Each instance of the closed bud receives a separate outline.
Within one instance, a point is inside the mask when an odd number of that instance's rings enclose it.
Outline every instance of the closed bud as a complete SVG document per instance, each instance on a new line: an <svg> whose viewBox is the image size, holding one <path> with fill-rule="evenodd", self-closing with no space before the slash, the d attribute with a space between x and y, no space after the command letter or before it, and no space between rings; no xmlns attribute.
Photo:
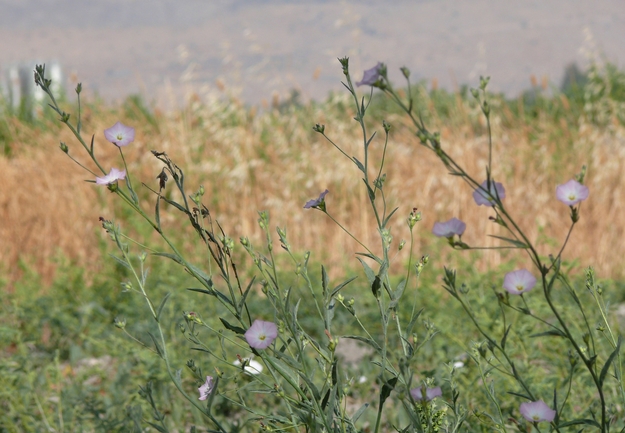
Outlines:
<svg viewBox="0 0 625 433"><path fill-rule="evenodd" d="M399 252L400 251L402 250L406 243L407 242L403 239L401 239L398 248Z"/></svg>
<svg viewBox="0 0 625 433"><path fill-rule="evenodd" d="M487 101L484 101L482 110L485 115L489 115L490 111L490 107Z"/></svg>
<svg viewBox="0 0 625 433"><path fill-rule="evenodd" d="M60 148L63 152L67 154L68 152L68 146L63 142L60 143Z"/></svg>
<svg viewBox="0 0 625 433"><path fill-rule="evenodd" d="M319 124L315 124L313 128L314 131L319 133L323 134L325 130L325 125Z"/></svg>
<svg viewBox="0 0 625 433"><path fill-rule="evenodd" d="M479 99L479 91L477 89L473 88L471 88L471 91L470 89L472 95L475 99Z"/></svg>
<svg viewBox="0 0 625 433"><path fill-rule="evenodd" d="M480 89L485 90L489 82L490 78L489 76L486 77L480 76Z"/></svg>
<svg viewBox="0 0 625 433"><path fill-rule="evenodd" d="M405 78L408 79L409 79L410 75L410 71L407 67L403 66L405 67L401 67L400 70Z"/></svg>
<svg viewBox="0 0 625 433"><path fill-rule="evenodd" d="M126 320L123 318L115 318L114 323L115 326L120 329L124 329L126 326Z"/></svg>
<svg viewBox="0 0 625 433"><path fill-rule="evenodd" d="M77 94L80 94L82 90L82 83L78 83L75 90Z"/></svg>
<svg viewBox="0 0 625 433"><path fill-rule="evenodd" d="M387 133L389 132L391 128L391 124L384 120L383 123L383 127L385 132Z"/></svg>

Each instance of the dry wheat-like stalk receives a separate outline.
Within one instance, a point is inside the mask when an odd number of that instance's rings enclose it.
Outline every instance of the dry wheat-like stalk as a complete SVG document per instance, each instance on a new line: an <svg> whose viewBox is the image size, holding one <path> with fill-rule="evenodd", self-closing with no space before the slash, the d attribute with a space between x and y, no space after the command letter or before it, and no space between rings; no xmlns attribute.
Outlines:
<svg viewBox="0 0 625 433"><path fill-rule="evenodd" d="M124 150L133 180L155 186L159 167L148 150L165 151L186 173L189 194L203 184L207 192L204 198L212 214L232 237L247 236L256 244L260 244L257 210L269 210L274 225L287 226L291 244L297 251L312 250L314 258L329 263L333 274L354 265L354 254L360 247L319 212L302 209L304 202L328 187L328 210L363 242L375 248L379 243L365 191L355 166L310 129L317 122L326 124L326 133L350 155L361 156L362 141L345 97L335 95L324 104L310 105L303 109L269 110L260 113L236 103L212 97L195 97L184 109L167 115L157 114L159 129L133 124L137 129L137 141ZM519 119L511 121L507 112L493 115L494 177L506 187L505 204L531 239L538 241L540 254L556 253L569 224L568 209L555 200L555 186L569 179L587 163L590 197L582 206L581 217L563 257L568 261L578 260L579 267L593 265L602 277L620 278L624 275L621 259L625 254L625 243L617 241L623 237L624 200L620 200L624 185L625 128L617 125L602 129L584 122L573 132L539 117L532 128ZM50 282L55 272L54 255L60 252L86 268L96 269L100 254L99 215L111 216L109 195L104 188L81 181L89 177L58 150L58 130L52 129L19 135L10 158L0 156L0 262L7 268L10 282L19 277L19 260L33 264L46 282ZM416 254L438 251L441 244L430 233L434 221L458 217L468 223L464 239L469 245L495 246L501 243L487 234L506 236L502 229L487 219L493 212L474 204L469 187L454 176L447 176L441 163L419 143L404 118L392 114L388 119L393 125L386 164L388 210L400 206L391 230L396 241L410 238L404 219L415 206L423 212L423 221L416 229ZM475 109L459 100L453 118L445 123L435 117L432 129L440 129L444 148L478 179L483 179L487 155L487 140ZM102 135L102 130L118 120L113 113L99 109L98 120L91 116L83 129L96 134L96 146L105 166L120 166L119 156ZM516 256L522 264L526 257L517 253L490 251L476 259L476 268L495 267ZM182 228L173 209L168 209L162 223L177 230ZM79 156L78 146L65 130L59 139L68 143L72 154ZM380 154L384 140L380 136L372 145L374 162ZM143 193L146 207L151 207L149 194Z"/></svg>

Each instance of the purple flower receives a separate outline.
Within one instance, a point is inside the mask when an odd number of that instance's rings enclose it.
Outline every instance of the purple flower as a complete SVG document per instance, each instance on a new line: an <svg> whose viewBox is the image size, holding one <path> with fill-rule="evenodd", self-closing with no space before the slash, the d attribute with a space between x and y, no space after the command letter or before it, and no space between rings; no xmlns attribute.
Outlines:
<svg viewBox="0 0 625 433"><path fill-rule="evenodd" d="M200 394L199 400L206 400L211 393L212 393L214 386L213 377L211 376L207 376L206 381L203 385L198 388L198 390Z"/></svg>
<svg viewBox="0 0 625 433"><path fill-rule="evenodd" d="M372 68L364 71L363 79L355 84L358 86L367 85L371 86L377 81L381 78L380 71L383 65L380 61Z"/></svg>
<svg viewBox="0 0 625 433"><path fill-rule="evenodd" d="M522 415L527 421L533 422L539 422L544 421L551 422L555 419L556 411L551 409L544 401L540 400L539 401L533 402L522 403L520 406L520 411Z"/></svg>
<svg viewBox="0 0 625 433"><path fill-rule="evenodd" d="M116 124L109 128L104 130L104 134L107 140L112 143L120 147L125 146L134 141L135 135L135 129L131 127L125 125L118 121Z"/></svg>
<svg viewBox="0 0 625 433"><path fill-rule="evenodd" d="M272 322L264 321L256 319L253 323L251 327L246 331L245 336L246 340L250 346L255 349L266 349L274 341L278 334L278 330L276 324Z"/></svg>
<svg viewBox="0 0 625 433"><path fill-rule="evenodd" d="M466 228L466 223L456 218L453 218L448 221L441 223L439 222L435 223L432 232L435 235L439 237L451 238L455 235L461 236L464 232Z"/></svg>
<svg viewBox="0 0 625 433"><path fill-rule="evenodd" d="M101 185L107 185L117 181L118 180L125 179L126 175L126 170L119 170L115 168L111 168L111 171L106 176L102 177L96 177L96 184Z"/></svg>
<svg viewBox="0 0 625 433"><path fill-rule="evenodd" d="M317 199L313 199L306 202L304 206L305 209L316 208L317 208L325 212L326 210L325 201L325 197L329 192L330 191L326 189L325 191L321 193Z"/></svg>
<svg viewBox="0 0 625 433"><path fill-rule="evenodd" d="M440 387L433 388L426 388L426 396L425 400L430 401L437 397L442 396L442 391ZM420 388L415 388L410 391L412 397L417 401L423 401L422 388L418 387Z"/></svg>
<svg viewBox="0 0 625 433"><path fill-rule="evenodd" d="M581 184L575 180L572 179L564 184L557 186L556 191L556 198L568 206L572 206L588 198L589 192L588 187Z"/></svg>
<svg viewBox="0 0 625 433"><path fill-rule="evenodd" d="M510 294L517 295L528 291L532 289L535 285L537 281L535 277L531 273L525 269L518 270L507 273L504 279L503 288L507 290Z"/></svg>
<svg viewBox="0 0 625 433"><path fill-rule="evenodd" d="M504 188L502 184L491 180L490 185L490 189L487 188L487 182L489 181L484 181L480 186L480 188L476 189L473 193L473 197L477 205L483 205L489 207L494 206L495 202L494 198L497 197L501 200L505 198L505 192Z"/></svg>

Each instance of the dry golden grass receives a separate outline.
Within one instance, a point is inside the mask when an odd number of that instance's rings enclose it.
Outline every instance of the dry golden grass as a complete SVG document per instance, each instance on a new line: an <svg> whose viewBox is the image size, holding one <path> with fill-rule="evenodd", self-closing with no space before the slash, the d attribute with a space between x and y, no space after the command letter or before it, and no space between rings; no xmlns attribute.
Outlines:
<svg viewBox="0 0 625 433"><path fill-rule="evenodd" d="M136 142L125 151L136 186L141 181L155 186L160 167L148 150L165 151L187 174L188 193L194 192L201 183L206 188L205 202L233 239L245 235L258 245L257 210L269 210L273 225L286 226L292 246L297 250L310 250L335 271L354 264L354 252L361 249L319 211L302 209L303 203L328 187L327 209L367 245L379 245L366 195L356 168L310 128L315 122L326 124L326 132L351 155L361 156L362 141L347 97L335 96L326 104L284 111L270 110L260 113L209 96L191 99L186 109L169 115L156 113L158 128L130 119L120 119L138 128ZM581 219L563 256L567 260L577 259L579 266L594 265L602 277L623 278L623 227L625 179L622 175L625 158L625 129L618 125L603 129L583 122L574 130L549 123L549 119L539 117L529 126L502 108L493 107L494 177L506 185L506 205L532 240L537 240L541 254L556 253L569 225L568 208L555 200L555 186L568 180L587 163L590 198L582 205ZM10 282L20 277L18 263L21 259L35 266L47 283L54 277L54 256L59 251L89 270L97 270L101 252L98 216L112 217L108 192L103 188L82 181L89 177L57 149L59 140L67 142L73 155L83 157L78 145L66 131L33 130L12 120L18 139L12 144L13 156L0 158L0 261L8 269ZM473 203L470 189L457 178L447 175L442 164L428 150L419 145L404 117L393 115L386 119L393 124L385 171L389 175L385 187L389 211L400 206L392 231L396 242L410 237L404 219L415 206L423 212L423 222L416 226L416 254L437 251L440 244L430 233L434 221L458 217L468 223L464 239L470 245L492 246L501 244L487 234L507 235L487 218L492 212ZM452 122L435 121L429 129L441 131L444 148L478 179L483 179L487 155L487 139L477 110L459 100ZM96 146L105 166L121 166L116 150L104 140L102 130L118 120L116 113L104 112L100 106L97 115L87 109L84 131L96 134ZM519 253L488 252L475 265L481 268L496 266L514 256L529 267L529 261ZM169 208L163 220L184 243L187 231L179 232L176 213ZM379 156L384 141L380 135L372 146L374 163ZM146 209L153 208L144 193Z"/></svg>

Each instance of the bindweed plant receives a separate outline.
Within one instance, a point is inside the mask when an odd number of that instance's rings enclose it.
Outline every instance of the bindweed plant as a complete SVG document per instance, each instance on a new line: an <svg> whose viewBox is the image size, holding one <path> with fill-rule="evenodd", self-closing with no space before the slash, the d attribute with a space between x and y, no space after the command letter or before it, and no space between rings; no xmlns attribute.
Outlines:
<svg viewBox="0 0 625 433"><path fill-rule="evenodd" d="M494 291L493 296L501 309L496 333L492 324L484 323L472 307L468 287L458 281L455 270L445 268L444 287L460 304L484 340L475 344L469 355L479 366L484 387L494 409L493 413L482 413L481 417L496 431L507 431L507 421L513 421L519 427L519 420L505 420L495 389L495 382L488 379L490 374L511 377L517 389L505 390L522 401L519 411L524 419L538 429L538 422L549 422L549 430L559 431L570 426L593 427L603 432L625 431L624 418L625 393L623 387L621 349L622 337L613 331L607 318L608 309L592 268L586 269L586 293L580 293L562 271L562 255L575 225L580 219L581 202L588 198L589 190L584 184L586 167L572 179L556 188L556 199L569 207L571 224L559 250L555 254L541 255L506 207L504 186L492 177L493 168L492 139L487 88L489 78L481 78L479 89L471 89L485 117L488 131L488 160L485 170L485 180L481 182L467 172L443 149L439 133L430 132L414 109L414 99L409 89L404 100L388 80L386 65L379 63L364 74L361 84L382 90L410 117L421 145L434 152L452 176L456 176L472 189L475 204L494 210L489 220L505 229L509 237L494 236L502 241L502 247L524 250L539 280L527 268L506 273L502 286L505 292ZM555 384L547 388L531 373L531 362L520 361L518 347L537 343L543 338L547 344L561 350L561 364L569 364L566 376L549 381ZM434 225L433 234L447 238L451 247L462 250L483 249L467 245L461 238L467 225L455 218ZM538 285L542 290L542 301L549 307L547 316L537 314L524 295ZM578 393L576 380L582 380L594 388L592 399L571 405L570 398ZM524 321L536 321L541 331L531 335L518 333L515 344L509 339ZM575 311L567 311L558 304L563 295L571 297L577 307ZM402 73L410 90L410 71L402 67ZM344 72L347 76L347 60L343 59ZM552 340L561 340L564 344L555 345Z"/></svg>
<svg viewBox="0 0 625 433"><path fill-rule="evenodd" d="M258 224L265 240L261 247L254 246L248 237L240 235L238 245L211 214L202 185L189 190L182 170L164 151L152 150L162 169L141 185L154 198L149 207L140 200L123 152L134 140L135 129L119 122L104 131L104 138L119 149L120 168L101 165L94 134L89 141L83 137L80 107L81 84L77 85L78 111L74 124L57 103L43 65L35 68L35 82L49 95L52 107L86 153L86 157L73 154L65 142L60 149L89 174L93 183L108 188L160 236L166 249L130 238L116 222L101 217L102 225L119 251L114 258L133 278L122 282L122 288L143 298L153 320L147 338L129 332L126 319L117 319L115 325L139 346L161 359L170 379L195 414L202 414L207 431L232 432L241 430L354 432L359 431L451 432L471 430L520 431L571 431L589 427L603 432L623 430L624 396L620 354L621 338L608 321L608 308L592 269L587 269L585 293L580 293L562 271L562 255L574 225L580 220L580 203L589 196L584 184L585 170L555 191L558 199L570 208L571 226L561 248L553 255L541 255L504 205L505 187L492 177L493 160L486 78L473 92L488 123L489 157L482 183L464 170L442 147L440 134L429 132L415 109L408 68L401 69L409 87L405 97L394 89L382 63L365 72L362 81L353 84L347 58L341 58L344 85L353 98L356 122L362 133L361 154L351 157L320 123L312 127L354 165L370 203L378 239L377 245L367 245L354 236L347 224L333 217L328 189L304 204L304 208L320 211L354 239L361 251L356 254L367 279L360 297L370 297L376 307L376 324L360 309L356 299L343 295L356 276L333 282L323 266L318 277L309 267L310 253L299 254L290 247L286 228L275 228L280 248L276 248L268 212L259 212ZM383 91L411 118L421 145L434 152L451 174L468 184L476 204L493 210L492 222L510 232L499 247L524 250L534 270L521 269L508 273L491 298L499 307L498 318L485 318L474 310L471 290L452 269L444 269L444 289L457 300L482 339L466 343L468 355L477 367L473 384L482 386L490 405L467 409L468 395L460 395L455 366L424 374L419 357L438 331L424 316L416 297L406 296L417 291L418 279L430 259L426 254L415 259L413 231L422 215L416 207L403 218L410 232L408 263L400 275L391 275L399 256L394 253L406 247L406 241L394 242L391 232L399 208L387 208L385 159L392 125L383 121L384 141L381 152L371 152L377 134L369 131L367 112L374 87ZM198 283L189 290L212 300L207 312L192 308L181 313L179 330L192 347L185 367L175 363L162 313L171 294L157 300L151 295L148 262L154 259L171 259ZM361 375L348 367L339 352L349 339L369 347L376 374L370 395L355 402L351 390ZM177 213L191 227L203 249L203 257L187 256L174 239L176 228L167 226L164 212ZM132 411L159 432L170 431L171 427L148 382L139 392L152 412L148 419L139 409ZM434 225L433 235L446 238L455 250L476 250L461 239L467 224L454 218ZM284 262L277 253L287 258L296 282L285 279ZM347 317L358 331L346 330L333 319ZM573 300L577 310L561 308L560 300L567 296ZM253 266L246 265L235 251L242 247ZM358 86L371 86L369 97L358 96ZM527 350L543 343L552 350ZM530 359L527 354L543 354L546 359ZM535 286L543 288L540 301L536 296ZM552 369L541 362L556 362ZM189 424L178 428L199 429ZM539 330L530 333L532 322Z"/></svg>

